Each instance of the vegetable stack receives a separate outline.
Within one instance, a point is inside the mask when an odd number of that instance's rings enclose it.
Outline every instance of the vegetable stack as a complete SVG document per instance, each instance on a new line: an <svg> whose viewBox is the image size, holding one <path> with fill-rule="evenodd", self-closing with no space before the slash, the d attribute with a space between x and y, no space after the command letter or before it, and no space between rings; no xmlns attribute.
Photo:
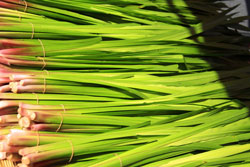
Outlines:
<svg viewBox="0 0 250 167"><path fill-rule="evenodd" d="M232 18L232 8L228 8L221 1L191 0L166 1L162 0L109 0L105 1L97 0L38 0L1 0L0 5L0 119L0 156L2 166L35 167L57 166L64 167L164 167L232 166L237 167L250 165L249 157L250 153L250 125L248 103L250 92L250 69L248 59L249 53L248 38L242 36L231 29L247 29L238 23L247 17Z"/></svg>

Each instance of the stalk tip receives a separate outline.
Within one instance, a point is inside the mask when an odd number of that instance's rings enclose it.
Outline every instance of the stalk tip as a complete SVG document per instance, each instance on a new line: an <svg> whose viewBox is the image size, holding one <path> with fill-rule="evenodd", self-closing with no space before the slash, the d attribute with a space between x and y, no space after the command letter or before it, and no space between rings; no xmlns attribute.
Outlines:
<svg viewBox="0 0 250 167"><path fill-rule="evenodd" d="M6 159L7 155L7 153L5 152L0 152L0 158L1 160Z"/></svg>
<svg viewBox="0 0 250 167"><path fill-rule="evenodd" d="M20 120L22 117L22 115L18 113L17 115L17 119Z"/></svg>
<svg viewBox="0 0 250 167"><path fill-rule="evenodd" d="M23 128L29 128L31 126L31 122L29 118L26 117L22 117L19 121L19 125Z"/></svg>
<svg viewBox="0 0 250 167"><path fill-rule="evenodd" d="M16 85L12 87L11 91L14 93L18 93L18 86Z"/></svg>
<svg viewBox="0 0 250 167"><path fill-rule="evenodd" d="M37 116L35 112L29 112L29 117L31 120L35 120Z"/></svg>
<svg viewBox="0 0 250 167"><path fill-rule="evenodd" d="M22 163L26 165L28 165L32 162L30 160L27 156L23 156L25 157L22 157Z"/></svg>

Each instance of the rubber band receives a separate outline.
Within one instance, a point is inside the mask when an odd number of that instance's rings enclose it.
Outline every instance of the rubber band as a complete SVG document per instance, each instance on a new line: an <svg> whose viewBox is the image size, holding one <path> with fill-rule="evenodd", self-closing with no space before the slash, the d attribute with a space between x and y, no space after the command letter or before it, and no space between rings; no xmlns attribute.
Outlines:
<svg viewBox="0 0 250 167"><path fill-rule="evenodd" d="M42 70L45 71L48 76L49 74L50 73L46 70Z"/></svg>
<svg viewBox="0 0 250 167"><path fill-rule="evenodd" d="M23 0L25 6L24 11L25 13L27 11L28 5L26 1L27 0Z"/></svg>
<svg viewBox="0 0 250 167"><path fill-rule="evenodd" d="M37 100L37 104L39 104L39 99L37 94L35 93L31 93L35 95Z"/></svg>
<svg viewBox="0 0 250 167"><path fill-rule="evenodd" d="M68 162L69 164L71 162L74 156L74 148L71 140L68 140L69 144L70 143L72 151L70 158Z"/></svg>
<svg viewBox="0 0 250 167"><path fill-rule="evenodd" d="M33 23L30 23L32 27L32 32L31 39L33 39L35 34L35 30L34 25Z"/></svg>
<svg viewBox="0 0 250 167"><path fill-rule="evenodd" d="M46 63L44 58L42 58L43 63L43 67L41 68L42 70L46 67Z"/></svg>
<svg viewBox="0 0 250 167"><path fill-rule="evenodd" d="M19 5L21 5L26 6L24 8L24 12L26 12L28 7L28 5L26 1L24 0L19 0ZM20 3L23 2L25 3Z"/></svg>
<svg viewBox="0 0 250 167"><path fill-rule="evenodd" d="M123 164L120 156L116 153L114 155L118 158L120 163L120 167L123 167Z"/></svg>
<svg viewBox="0 0 250 167"><path fill-rule="evenodd" d="M66 113L66 110L64 105L63 104L59 104L62 106L64 113Z"/></svg>
<svg viewBox="0 0 250 167"><path fill-rule="evenodd" d="M38 40L40 43L42 47L43 51L43 56L42 60L44 64L42 68L42 70L46 67L46 63L45 60L46 54L45 49L43 43L39 38Z"/></svg>
<svg viewBox="0 0 250 167"><path fill-rule="evenodd" d="M56 131L57 132L61 129L63 122L64 118L62 114L60 114L61 118L61 121L59 126Z"/></svg>

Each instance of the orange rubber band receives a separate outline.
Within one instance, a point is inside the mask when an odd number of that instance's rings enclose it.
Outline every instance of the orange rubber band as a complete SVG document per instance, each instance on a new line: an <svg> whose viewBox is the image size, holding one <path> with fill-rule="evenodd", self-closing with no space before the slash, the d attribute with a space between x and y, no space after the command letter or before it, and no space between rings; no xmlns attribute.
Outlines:
<svg viewBox="0 0 250 167"><path fill-rule="evenodd" d="M63 109L64 113L66 113L66 110L64 105L62 103L61 105Z"/></svg>
<svg viewBox="0 0 250 167"><path fill-rule="evenodd" d="M31 93L35 95L37 100L37 104L39 104L39 99L37 94L35 93Z"/></svg>
<svg viewBox="0 0 250 167"><path fill-rule="evenodd" d="M71 156L68 162L69 164L71 162L74 156L74 148L71 140L68 140L69 144L70 143L72 151Z"/></svg>
<svg viewBox="0 0 250 167"><path fill-rule="evenodd" d="M42 70L45 71L48 76L49 74L50 73L46 70Z"/></svg>
<svg viewBox="0 0 250 167"><path fill-rule="evenodd" d="M24 11L25 13L27 11L28 5L26 1L27 0L23 0L25 6Z"/></svg>
<svg viewBox="0 0 250 167"><path fill-rule="evenodd" d="M120 163L120 167L123 167L123 164L120 156L116 153L114 155L118 158Z"/></svg>
<svg viewBox="0 0 250 167"><path fill-rule="evenodd" d="M19 5L24 5L25 7L24 8L24 12L26 12L28 5L26 1L24 0L19 0ZM22 2L24 3L21 3Z"/></svg>
<svg viewBox="0 0 250 167"><path fill-rule="evenodd" d="M62 114L60 114L61 118L61 121L59 126L57 130L55 131L57 132L61 129L63 122L64 118Z"/></svg>
<svg viewBox="0 0 250 167"><path fill-rule="evenodd" d="M33 23L30 23L32 27L32 32L31 39L33 39L35 34L35 30L34 25Z"/></svg>
<svg viewBox="0 0 250 167"><path fill-rule="evenodd" d="M40 43L42 47L43 51L43 58L41 58L44 64L42 68L42 70L46 67L46 63L45 60L46 54L45 49L43 43L39 38L38 40Z"/></svg>

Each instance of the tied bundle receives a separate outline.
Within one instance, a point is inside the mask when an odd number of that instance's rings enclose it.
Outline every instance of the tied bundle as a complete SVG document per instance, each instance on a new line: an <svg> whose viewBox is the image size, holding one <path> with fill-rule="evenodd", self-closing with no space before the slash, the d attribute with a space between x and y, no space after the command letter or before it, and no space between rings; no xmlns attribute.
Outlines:
<svg viewBox="0 0 250 167"><path fill-rule="evenodd" d="M169 1L161 0L141 0L137 1L127 0L86 0L82 1L76 0L1 0L0 5L0 125L0 157L2 166L33 167L57 166L64 167L166 167L230 166L237 167L249 165L250 143L248 100L250 93L250 77L248 37L242 36L232 29L249 30L238 23L249 17L232 18L231 11L235 8L228 8L223 2L214 0L210 1L202 0L198 1L188 0Z"/></svg>

